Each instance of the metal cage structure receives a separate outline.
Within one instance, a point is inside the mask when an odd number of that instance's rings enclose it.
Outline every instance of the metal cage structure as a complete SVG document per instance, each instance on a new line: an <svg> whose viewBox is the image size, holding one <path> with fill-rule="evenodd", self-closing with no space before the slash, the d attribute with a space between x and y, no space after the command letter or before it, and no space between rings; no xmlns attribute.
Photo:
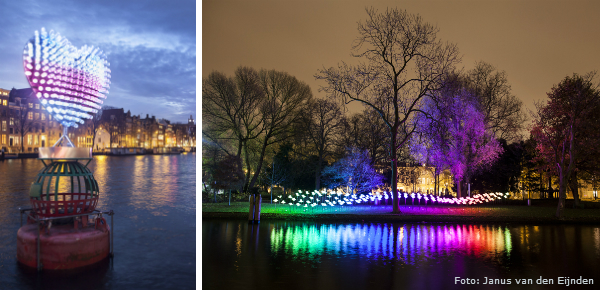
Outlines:
<svg viewBox="0 0 600 290"><path fill-rule="evenodd" d="M59 217L93 212L97 205L99 194L99 186L92 173L86 166L74 160L60 160L53 161L42 169L32 184L30 192L30 198L34 213L40 217ZM68 182L63 182L65 178Z"/></svg>

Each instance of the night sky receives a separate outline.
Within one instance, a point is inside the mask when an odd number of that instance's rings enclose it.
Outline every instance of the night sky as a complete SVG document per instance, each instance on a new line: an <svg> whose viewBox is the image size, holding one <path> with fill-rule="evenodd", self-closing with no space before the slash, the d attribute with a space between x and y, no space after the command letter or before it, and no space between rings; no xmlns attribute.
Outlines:
<svg viewBox="0 0 600 290"><path fill-rule="evenodd" d="M385 11L386 7L397 7L422 16L424 20L440 28L438 36L441 40L456 43L462 56L461 68L467 70L472 69L477 61L485 61L506 72L514 95L523 100L526 109L534 109L534 100L547 100L546 93L566 76L575 73L583 74L600 69L600 1L353 1L263 1L235 1L211 0L202 2L202 77L206 77L213 69L231 75L239 65L285 71L310 85L314 95L318 97L325 97L324 93L317 90L326 82L314 80L314 76L319 68L335 66L342 61L352 63L351 44L358 35L357 22L366 20L365 6L372 6L381 11Z"/></svg>
<svg viewBox="0 0 600 290"><path fill-rule="evenodd" d="M0 21L0 89L30 88L25 76L22 61L23 49L27 41L34 35L34 31L45 27L48 31L53 30L69 40L74 47L91 46L98 47L104 51L110 64L111 73L111 85L105 105L131 110L132 114L144 117L148 114L175 122L186 122L191 114L196 120L196 4L194 0L173 0L137 1L109 0L95 1L61 0L44 1L21 0L17 1L2 1Z"/></svg>

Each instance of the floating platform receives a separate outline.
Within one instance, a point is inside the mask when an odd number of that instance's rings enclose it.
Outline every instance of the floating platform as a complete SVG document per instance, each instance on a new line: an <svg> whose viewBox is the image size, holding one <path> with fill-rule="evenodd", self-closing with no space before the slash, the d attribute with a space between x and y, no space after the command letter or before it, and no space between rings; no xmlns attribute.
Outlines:
<svg viewBox="0 0 600 290"><path fill-rule="evenodd" d="M17 258L19 262L29 267L38 268L38 247L37 243L38 233L38 227L40 227L39 231L40 243L39 248L40 262L45 270L60 270L73 269L94 264L101 261L110 255L110 228L104 219L100 218L84 227L81 223L75 225L71 223L60 225L52 225L49 230L46 226L42 228L36 223L29 223L23 226L18 230L17 237Z"/></svg>

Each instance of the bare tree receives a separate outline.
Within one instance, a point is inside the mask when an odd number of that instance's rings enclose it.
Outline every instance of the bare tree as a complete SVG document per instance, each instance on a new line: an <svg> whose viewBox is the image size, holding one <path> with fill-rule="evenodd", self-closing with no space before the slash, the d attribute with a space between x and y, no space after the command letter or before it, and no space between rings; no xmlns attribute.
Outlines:
<svg viewBox="0 0 600 290"><path fill-rule="evenodd" d="M97 132L99 129L101 125L101 121L103 110L104 109L100 109L89 121L89 125L92 135L92 148L94 148L95 144L95 139Z"/></svg>
<svg viewBox="0 0 600 290"><path fill-rule="evenodd" d="M242 154L249 141L258 137L263 131L263 118L261 110L264 99L264 96L258 82L258 73L253 68L239 67L235 73L235 77L229 78L220 72L212 72L203 82L203 105L202 109L203 135L216 144L229 155L237 156L238 167L242 169ZM233 150L226 144L233 143ZM250 168L246 168L249 173Z"/></svg>
<svg viewBox="0 0 600 290"><path fill-rule="evenodd" d="M367 108L360 114L354 116L358 119L353 121L354 124L358 125L358 133L360 137L357 141L357 147L368 150L370 155L371 165L375 165L380 163L387 158L387 153L385 144L389 141L389 131L384 122L376 111Z"/></svg>
<svg viewBox="0 0 600 290"><path fill-rule="evenodd" d="M478 100L485 117L486 128L491 130L497 139L504 139L508 142L521 140L521 132L523 128L526 117L522 109L522 101L512 94L507 75L505 71L498 71L493 65L483 62L478 62L473 70L466 72L466 86L470 88Z"/></svg>
<svg viewBox="0 0 600 290"><path fill-rule="evenodd" d="M263 140L258 159L258 165L250 182L247 188L252 188L256 182L262 167L267 147L276 143L281 142L291 137L290 131L294 124L300 121L302 110L312 98L312 94L309 86L287 73L273 70L261 70L259 74L260 85L264 94L265 98L262 108L262 113L264 125L264 133Z"/></svg>
<svg viewBox="0 0 600 290"><path fill-rule="evenodd" d="M440 78L453 69L455 64L460 61L457 47L453 44L443 43L437 39L437 28L423 21L419 15L410 14L404 10L388 9L383 13L378 13L374 8L367 8L368 19L358 24L359 36L353 45L353 56L365 61L353 66L343 63L334 68L320 70L315 77L326 81L327 85L322 89L333 97L341 100L347 104L353 101L357 101L376 111L388 127L390 136L389 149L392 171L393 213L399 213L397 189L397 151L405 145L415 130L414 115L420 111L421 101L440 85Z"/></svg>
<svg viewBox="0 0 600 290"><path fill-rule="evenodd" d="M33 96L33 92L26 98L21 99L18 105L18 108L15 115L17 124L15 133L20 134L21 152L25 152L24 149L24 138L27 133L31 131L34 125L33 114L33 108L29 106L28 98Z"/></svg>
<svg viewBox="0 0 600 290"><path fill-rule="evenodd" d="M531 131L532 137L536 140L538 157L547 162L548 168L559 176L559 201L556 213L556 218L563 218L568 183L576 169L578 158L587 157L585 151L590 151L597 156L600 140L597 116L600 109L600 100L599 85L593 83L596 73L592 72L582 76L575 74L571 77L566 77L548 93L549 100L545 105L541 103L536 104L537 111L533 113L535 122ZM573 197L578 201L578 196Z"/></svg>
<svg viewBox="0 0 600 290"><path fill-rule="evenodd" d="M340 135L345 119L342 111L338 104L324 99L317 99L308 105L305 116L307 120L305 122L307 136L314 147L318 158L315 173L315 189L320 191L321 185L321 180L320 180L324 159L330 156L333 151L336 139Z"/></svg>

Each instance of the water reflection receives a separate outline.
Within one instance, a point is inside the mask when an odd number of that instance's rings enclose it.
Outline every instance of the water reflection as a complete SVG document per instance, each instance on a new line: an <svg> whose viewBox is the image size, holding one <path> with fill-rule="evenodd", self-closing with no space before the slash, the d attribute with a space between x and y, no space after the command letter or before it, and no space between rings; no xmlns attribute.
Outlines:
<svg viewBox="0 0 600 290"><path fill-rule="evenodd" d="M115 251L114 266L93 271L90 275L79 275L75 278L60 279L54 276L31 274L20 269L16 261L16 233L20 225L20 217L17 207L30 207L29 190L31 183L44 165L37 159L0 160L0 289L117 289L193 289L195 278L195 221L196 171L195 154L155 156L151 155L137 156L94 156L94 160L88 165L100 187L99 209L113 209L115 213L114 238ZM61 178L59 186L63 189L70 182L70 178Z"/></svg>
<svg viewBox="0 0 600 290"><path fill-rule="evenodd" d="M278 225L273 228L270 235L272 252L294 257L305 256L317 256L326 253L340 255L359 255L363 258L372 259L379 259L383 257L402 260L409 264L413 264L419 261L418 257L424 257L428 258L439 255L445 255L459 251L469 255L480 257L490 257L502 253L510 256L512 248L512 238L508 227L502 226L476 225L399 225L384 224L311 225L307 224L294 226Z"/></svg>

